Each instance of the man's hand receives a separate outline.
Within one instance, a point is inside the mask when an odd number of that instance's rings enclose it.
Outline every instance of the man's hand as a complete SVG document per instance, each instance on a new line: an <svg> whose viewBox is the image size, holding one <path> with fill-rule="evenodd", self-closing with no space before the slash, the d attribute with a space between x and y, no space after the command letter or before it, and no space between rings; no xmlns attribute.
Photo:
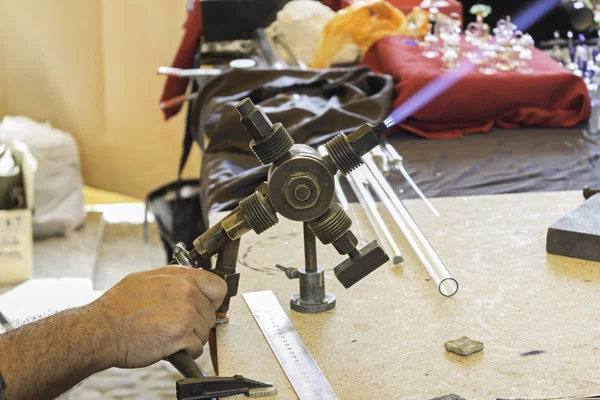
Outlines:
<svg viewBox="0 0 600 400"><path fill-rule="evenodd" d="M160 269L129 275L90 305L66 310L0 335L0 369L6 383L5 400L38 399L53 399L90 375L111 367L141 367L149 365L183 349L193 357L199 356L215 322L215 311L220 305L226 293L226 285L223 280L210 272L180 267L167 267Z"/></svg>
<svg viewBox="0 0 600 400"><path fill-rule="evenodd" d="M133 274L126 277L89 306L99 322L105 324L105 329L113 334L110 349L107 354L109 365L124 368L145 367L181 350L186 351L191 357L196 358L202 354L204 344L208 341L210 329L215 325L215 311L220 307L227 290L225 282L217 276L207 271L181 267L166 267L160 269Z"/></svg>

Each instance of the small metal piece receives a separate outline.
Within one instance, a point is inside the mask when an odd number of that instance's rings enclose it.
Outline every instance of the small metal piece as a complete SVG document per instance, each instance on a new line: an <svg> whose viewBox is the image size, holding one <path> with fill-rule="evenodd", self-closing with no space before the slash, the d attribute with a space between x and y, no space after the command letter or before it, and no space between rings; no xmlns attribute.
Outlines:
<svg viewBox="0 0 600 400"><path fill-rule="evenodd" d="M263 165L268 165L276 161L287 154L294 144L294 141L285 128L280 123L276 123L273 129L273 133L258 141L254 140L250 141L250 148L255 155Z"/></svg>
<svg viewBox="0 0 600 400"><path fill-rule="evenodd" d="M348 141L351 145L352 149L360 156L363 156L374 148L379 145L380 141L379 139L379 135L374 126L370 124L363 124L361 127L351 133L348 137Z"/></svg>
<svg viewBox="0 0 600 400"><path fill-rule="evenodd" d="M356 153L345 134L341 133L325 144L325 147L333 163L342 174L347 175L360 166L362 162L360 155Z"/></svg>
<svg viewBox="0 0 600 400"><path fill-rule="evenodd" d="M274 386L272 387L258 388L250 389L247 395L250 398L257 398L275 396L278 392L276 387Z"/></svg>
<svg viewBox="0 0 600 400"><path fill-rule="evenodd" d="M390 259L376 241L373 241L358 252L359 254L351 254L351 257L333 269L337 278L345 288L349 288L374 271Z"/></svg>
<svg viewBox="0 0 600 400"><path fill-rule="evenodd" d="M593 188L585 187L583 190L583 195L586 200L593 196L594 195L600 193L600 189L598 188Z"/></svg>
<svg viewBox="0 0 600 400"><path fill-rule="evenodd" d="M318 218L309 222L309 227L319 240L324 244L330 244L342 237L350 228L352 224L352 221L345 211L341 207L338 203L333 203L325 213Z"/></svg>
<svg viewBox="0 0 600 400"><path fill-rule="evenodd" d="M461 356L468 356L481 351L485 348L482 342L472 340L465 336L464 336L459 339L450 341L447 341L444 345L445 349L448 351Z"/></svg>
<svg viewBox="0 0 600 400"><path fill-rule="evenodd" d="M301 210L310 208L317 204L321 191L319 183L316 181L315 177L308 173L304 174L291 176L286 184L284 192L288 203L296 209Z"/></svg>
<svg viewBox="0 0 600 400"><path fill-rule="evenodd" d="M294 196L296 200L303 202L307 201L310 197L312 192L310 188L306 185L302 184L295 186L294 192Z"/></svg>
<svg viewBox="0 0 600 400"><path fill-rule="evenodd" d="M290 302L290 306L292 310L303 313L321 313L333 309L336 304L336 299L335 295L325 292L324 269L317 266L316 238L308 223L304 221L303 227L305 262L305 268L300 270L293 268L287 268L277 265L278 268L286 272L286 275L291 279L299 278L299 283L300 291L291 297Z"/></svg>
<svg viewBox="0 0 600 400"><path fill-rule="evenodd" d="M334 247L338 252L339 254L344 255L352 253L354 249L355 250L358 243L358 239L355 236L351 231L347 231L343 236L332 243Z"/></svg>
<svg viewBox="0 0 600 400"><path fill-rule="evenodd" d="M347 136L343 133L338 135L324 145L332 162L343 175L347 175L362 164L361 157L379 145L379 134L387 128L382 122L376 126L368 124L364 124Z"/></svg>
<svg viewBox="0 0 600 400"><path fill-rule="evenodd" d="M178 242L173 248L173 255L174 261L176 261L178 265L184 266L186 267L195 268L194 264L189 257L189 256L184 243Z"/></svg>
<svg viewBox="0 0 600 400"><path fill-rule="evenodd" d="M314 234L310 228L308 223L304 221L303 226L304 252L305 258L305 271L309 273L318 271L317 258L316 242L316 238Z"/></svg>
<svg viewBox="0 0 600 400"><path fill-rule="evenodd" d="M333 293L325 292L324 269L319 266L315 272L309 272L304 268L299 270L300 288L300 292L292 296L290 300L290 305L291 309L297 312L314 314L328 311L336 307L336 297Z"/></svg>
<svg viewBox="0 0 600 400"><path fill-rule="evenodd" d="M335 185L330 168L318 154L316 150L307 145L295 144L285 157L275 162L271 167L268 178L269 192L269 202L280 215L294 221L310 221L324 214L335 197ZM305 201L300 201L295 197L302 194L303 189L296 193L296 188L301 185L306 185L310 190L310 197Z"/></svg>
<svg viewBox="0 0 600 400"><path fill-rule="evenodd" d="M257 234L260 234L278 223L278 219L275 211L271 210L264 196L260 192L256 192L239 202L239 206L243 211L248 223Z"/></svg>
<svg viewBox="0 0 600 400"><path fill-rule="evenodd" d="M344 193L340 180L340 174L339 172L334 175L335 194L339 202L343 209L343 210L347 211L349 206L348 201ZM318 154L322 157L327 157L327 152L324 146L318 146Z"/></svg>
<svg viewBox="0 0 600 400"><path fill-rule="evenodd" d="M240 243L240 239L227 242L218 254L214 269L209 270L223 279L227 285L227 293L219 309L217 310L217 314L225 315L228 312L231 298L236 296L238 292L240 276L240 273L236 271L236 267Z"/></svg>
<svg viewBox="0 0 600 400"><path fill-rule="evenodd" d="M276 393L272 384L253 380L244 377L240 375L236 375L232 377L211 377L189 378L179 380L176 382L177 400L195 400L219 398L240 395L245 395L251 397L259 397L258 393L264 396ZM272 390L265 391L268 388Z"/></svg>
<svg viewBox="0 0 600 400"><path fill-rule="evenodd" d="M286 267L279 264L276 264L276 268L277 268L284 272L288 278L289 279L298 279L299 277L299 270L296 268L290 267Z"/></svg>
<svg viewBox="0 0 600 400"><path fill-rule="evenodd" d="M281 123L273 124L260 107L255 106L253 102L248 97L237 104L236 108L241 117L241 121L244 126L253 139L250 143L250 148L263 165L267 165L272 163L285 155L291 149L294 144L293 140Z"/></svg>
<svg viewBox="0 0 600 400"><path fill-rule="evenodd" d="M255 141L259 141L264 138L272 134L273 128L273 124L260 108L255 106L255 104L248 98L246 98L236 105L236 109L240 115L242 124Z"/></svg>

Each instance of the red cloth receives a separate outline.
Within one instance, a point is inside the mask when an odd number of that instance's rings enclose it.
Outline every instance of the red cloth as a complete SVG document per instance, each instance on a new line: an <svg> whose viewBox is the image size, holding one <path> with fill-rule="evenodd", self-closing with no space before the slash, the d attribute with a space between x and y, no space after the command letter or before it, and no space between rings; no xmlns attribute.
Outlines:
<svg viewBox="0 0 600 400"><path fill-rule="evenodd" d="M554 128L569 128L589 120L591 112L591 104L587 89L582 79L565 70L555 61L536 48L531 65L536 72L532 75L523 75L516 71L502 72L489 76L481 74L474 68L447 90L415 112L398 126L427 138L460 138L463 134L488 132L492 127L511 128L522 126L530 126ZM377 41L369 50L362 61L374 71L391 75L395 81L396 98L393 103L394 109L403 104L427 84L442 74L440 59L428 59L422 56L420 47L407 45L404 37L390 36ZM469 61L463 58L462 63Z"/></svg>
<svg viewBox="0 0 600 400"><path fill-rule="evenodd" d="M193 67L193 60L197 44L202 32L202 18L200 0L195 0L192 11L189 13L188 18L184 25L185 32L180 44L172 66L177 68L188 69ZM166 81L160 101L160 103L165 102L182 95L186 92L189 82L189 78L181 78L169 76ZM178 104L180 105L162 109L166 120L178 114L184 103Z"/></svg>

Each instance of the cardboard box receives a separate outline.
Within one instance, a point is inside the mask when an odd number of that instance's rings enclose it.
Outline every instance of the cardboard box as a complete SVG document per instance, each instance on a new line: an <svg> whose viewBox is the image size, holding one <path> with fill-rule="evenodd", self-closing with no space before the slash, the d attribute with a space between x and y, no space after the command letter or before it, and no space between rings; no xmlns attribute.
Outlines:
<svg viewBox="0 0 600 400"><path fill-rule="evenodd" d="M16 141L12 141L6 144L12 149L14 157L21 168L25 191L27 208L14 210L0 210L0 285L22 282L30 278L33 262L33 247L32 214L34 187L34 175L37 168L37 162L23 143Z"/></svg>

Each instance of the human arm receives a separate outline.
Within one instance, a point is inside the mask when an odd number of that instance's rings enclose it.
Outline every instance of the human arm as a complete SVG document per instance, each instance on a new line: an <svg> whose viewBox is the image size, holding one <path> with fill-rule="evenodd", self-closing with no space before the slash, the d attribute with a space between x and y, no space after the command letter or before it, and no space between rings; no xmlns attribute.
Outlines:
<svg viewBox="0 0 600 400"><path fill-rule="evenodd" d="M226 292L226 284L215 275L205 271L179 267L168 267L129 275L94 302L86 306L70 309L18 328L0 336L0 370L6 383L3 400L38 399L53 399L90 375L112 367L133 368L148 366L182 349L195 358L201 354L215 320L215 311L220 305Z"/></svg>

